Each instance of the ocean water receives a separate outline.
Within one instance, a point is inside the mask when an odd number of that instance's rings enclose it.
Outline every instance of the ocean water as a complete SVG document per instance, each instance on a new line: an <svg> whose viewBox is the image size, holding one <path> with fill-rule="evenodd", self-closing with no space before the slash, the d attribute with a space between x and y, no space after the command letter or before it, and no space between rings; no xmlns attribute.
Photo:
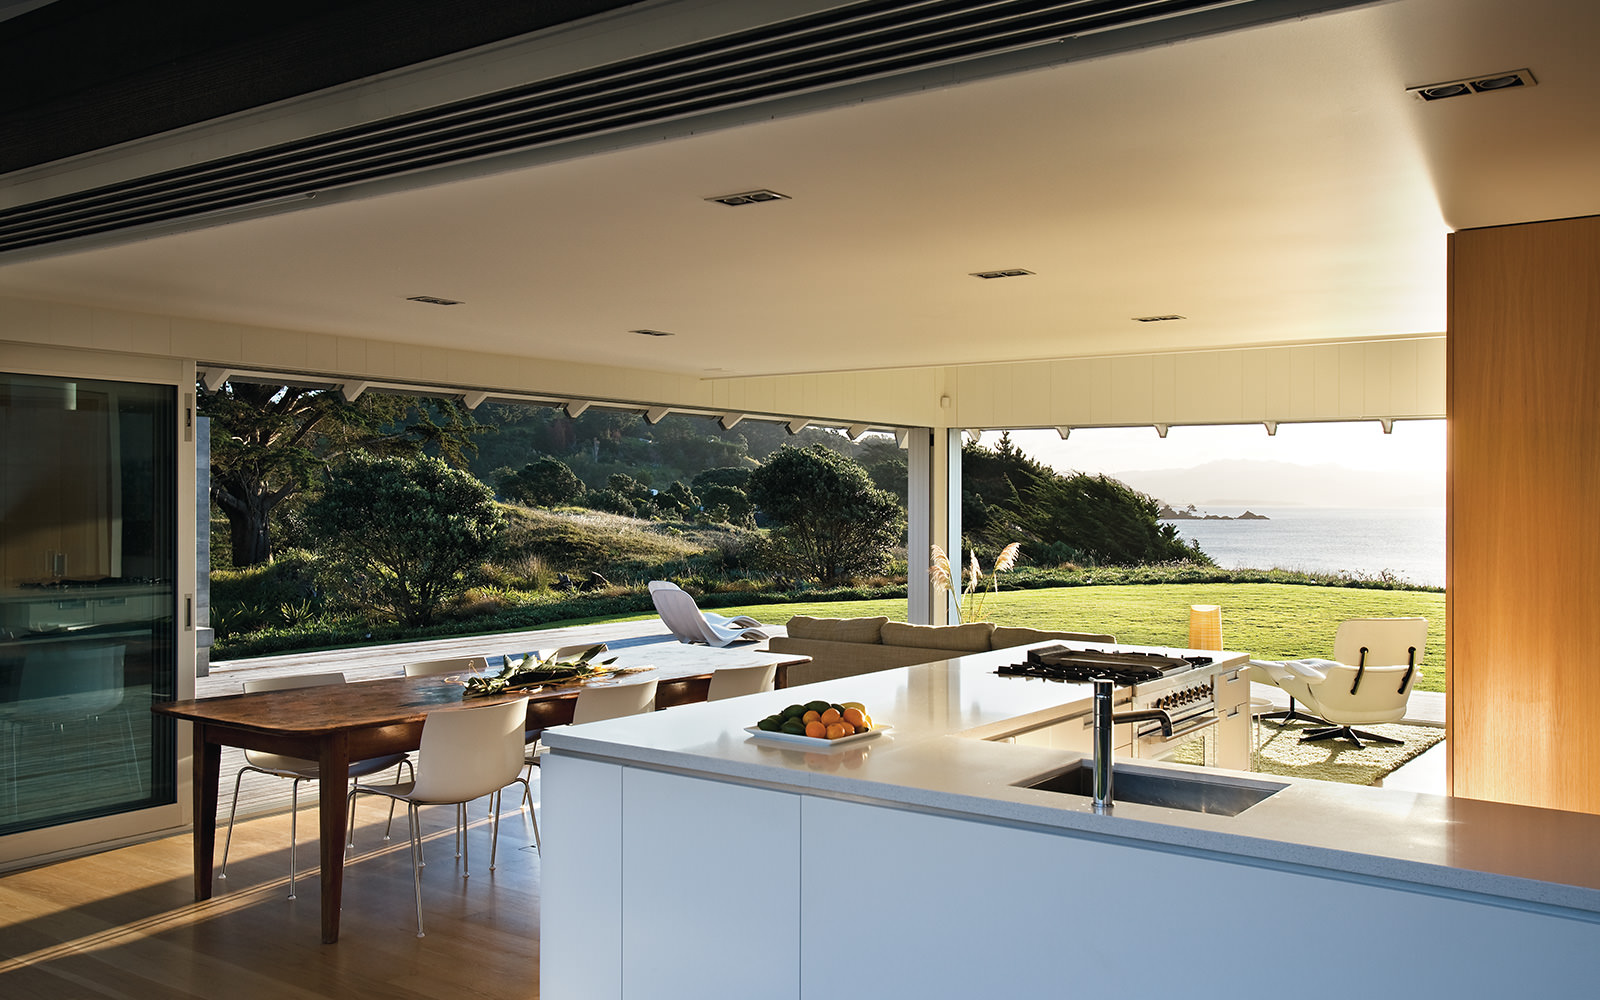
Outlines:
<svg viewBox="0 0 1600 1000"><path fill-rule="evenodd" d="M1249 507L1253 512L1267 516L1269 520L1173 521L1184 540L1194 540L1220 566L1227 568L1276 568L1316 572L1347 572L1377 577L1386 571L1416 585L1445 586L1445 513L1443 508L1355 508ZM1214 508L1201 513L1237 515L1245 509Z"/></svg>

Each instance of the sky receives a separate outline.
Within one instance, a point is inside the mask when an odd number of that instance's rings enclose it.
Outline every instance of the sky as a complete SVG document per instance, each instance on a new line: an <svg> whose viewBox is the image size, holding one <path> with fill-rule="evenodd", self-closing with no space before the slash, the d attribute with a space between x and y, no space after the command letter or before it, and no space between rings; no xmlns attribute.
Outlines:
<svg viewBox="0 0 1600 1000"><path fill-rule="evenodd" d="M1441 420L1396 421L1391 434L1385 435L1377 421L1325 423L1279 424L1276 435L1269 436L1262 425L1173 426L1163 440L1152 427L1074 429L1064 442L1054 430L1013 431L1011 441L1027 454L1059 470L1077 470L1091 473L1190 468L1214 461L1243 459L1311 466L1331 464L1355 470L1420 472L1443 481L1445 465L1445 422ZM992 447L1000 438L999 432L985 432L981 444Z"/></svg>

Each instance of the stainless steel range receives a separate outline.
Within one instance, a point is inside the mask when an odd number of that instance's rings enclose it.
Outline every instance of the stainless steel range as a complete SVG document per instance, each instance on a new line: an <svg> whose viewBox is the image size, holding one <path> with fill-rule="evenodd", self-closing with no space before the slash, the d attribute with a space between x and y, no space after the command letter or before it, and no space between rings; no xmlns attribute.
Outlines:
<svg viewBox="0 0 1600 1000"><path fill-rule="evenodd" d="M1197 654L1177 655L1138 651L1083 649L1055 646L1029 650L1026 661L997 668L998 675L1052 681L1086 681L1103 675L1117 680L1116 711L1154 709L1166 711L1172 721L1172 736L1164 736L1159 722L1137 722L1123 752L1146 759L1167 756L1190 737L1242 712L1248 721L1248 682L1239 665L1220 667L1212 657ZM1247 769L1249 760L1220 759L1219 765Z"/></svg>

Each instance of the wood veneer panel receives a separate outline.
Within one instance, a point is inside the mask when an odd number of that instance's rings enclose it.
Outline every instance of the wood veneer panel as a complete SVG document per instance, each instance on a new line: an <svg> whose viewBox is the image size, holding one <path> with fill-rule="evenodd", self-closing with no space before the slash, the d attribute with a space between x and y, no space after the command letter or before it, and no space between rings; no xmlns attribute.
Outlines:
<svg viewBox="0 0 1600 1000"><path fill-rule="evenodd" d="M1449 614L1450 760L1452 792L1457 795L1600 813L1600 665L1595 662L1600 616L1600 262L1600 217L1460 232L1451 238L1449 361Z"/></svg>

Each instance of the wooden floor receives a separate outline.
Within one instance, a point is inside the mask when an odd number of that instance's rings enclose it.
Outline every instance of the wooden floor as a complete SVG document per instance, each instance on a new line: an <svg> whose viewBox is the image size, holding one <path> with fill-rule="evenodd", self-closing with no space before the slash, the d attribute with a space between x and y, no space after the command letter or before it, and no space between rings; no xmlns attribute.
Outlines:
<svg viewBox="0 0 1600 1000"><path fill-rule="evenodd" d="M177 836L0 877L0 997L13 1000L229 998L525 998L538 996L539 864L528 820L507 808L496 870L489 871L490 825L483 809L475 809L468 835L472 876L464 880L453 850L453 810L439 807L422 811L428 865L422 871L425 938L416 938L409 849L403 834L388 842L382 840L386 810L374 801L358 805L357 846L346 865L340 942L321 945L314 827L300 854L302 873L295 901L287 900L288 815L282 813L241 823L236 832L228 878L205 904L192 900L190 836Z"/></svg>

